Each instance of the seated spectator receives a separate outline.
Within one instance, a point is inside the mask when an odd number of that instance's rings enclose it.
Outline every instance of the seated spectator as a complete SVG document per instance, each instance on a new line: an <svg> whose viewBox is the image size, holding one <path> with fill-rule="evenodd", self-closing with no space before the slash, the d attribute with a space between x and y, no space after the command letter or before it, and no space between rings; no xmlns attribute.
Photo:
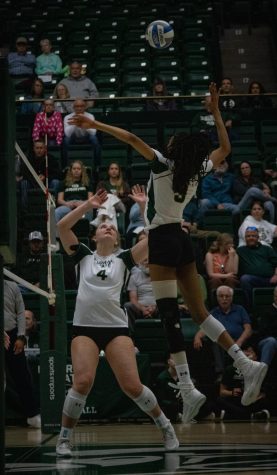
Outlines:
<svg viewBox="0 0 277 475"><path fill-rule="evenodd" d="M159 78L154 79L152 92L151 95L153 96L157 96L157 99L151 100L146 101L146 111L168 111L177 110L176 100L172 99L167 99L163 96L171 96L168 91L164 80L158 77Z"/></svg>
<svg viewBox="0 0 277 475"><path fill-rule="evenodd" d="M16 41L16 52L9 53L7 59L8 61L9 75L15 79L15 84L24 83L28 80L34 76L34 71L36 60L34 55L28 53L28 40L24 37L18 37Z"/></svg>
<svg viewBox="0 0 277 475"><path fill-rule="evenodd" d="M124 306L127 311L128 316L132 323L133 328L135 325L135 320L145 318L158 318L158 310L153 292L149 269L148 260L146 260L139 265L133 268L131 274L127 289L129 293L129 301ZM138 238L138 242L146 237L145 233L141 233Z"/></svg>
<svg viewBox="0 0 277 475"><path fill-rule="evenodd" d="M239 167L239 174L235 178L233 184L233 192L234 202L238 204L241 210L246 209L250 207L254 199L264 202L265 209L269 211L270 216L270 220L273 224L275 216L275 208L274 203L276 203L276 198L272 197L270 193L270 190L267 185L257 178L253 176L252 172L251 163L247 161L242 161Z"/></svg>
<svg viewBox="0 0 277 475"><path fill-rule="evenodd" d="M63 123L61 113L54 110L54 101L51 99L46 99L44 102L44 111L36 114L35 120L32 133L32 137L34 142L41 139L47 139L47 145L55 146L56 145L61 146L63 139Z"/></svg>
<svg viewBox="0 0 277 475"><path fill-rule="evenodd" d="M86 107L85 101L81 99L76 99L73 104L74 112L65 116L64 121L64 150L65 160L67 157L68 147L72 144L83 144L87 143L92 145L94 152L94 163L97 169L100 165L101 155L101 149L98 138L96 129L86 129L70 124L70 119L76 114L80 114L84 115L90 119L94 121L94 115L85 111Z"/></svg>
<svg viewBox="0 0 277 475"><path fill-rule="evenodd" d="M200 223L202 223L205 212L210 209L214 209L223 210L221 209L231 210L233 214L238 214L240 210L239 206L233 202L232 192L234 179L234 175L228 171L228 163L224 160L214 171L214 172L204 177L201 183L201 192L202 200L201 198L198 218Z"/></svg>
<svg viewBox="0 0 277 475"><path fill-rule="evenodd" d="M25 98L26 99L31 99L39 101L37 102L23 102L21 106L20 112L23 114L35 114L42 111L43 110L44 94L44 84L42 80L38 78L36 78L32 83L31 85L30 92Z"/></svg>
<svg viewBox="0 0 277 475"><path fill-rule="evenodd" d="M72 99L82 98L83 99L90 99L97 98L99 95L98 91L95 85L86 75L82 75L82 65L77 61L73 61L69 66L69 75L65 78L60 81L59 84L64 84L67 88ZM91 100L86 102L87 107L93 107L95 101Z"/></svg>
<svg viewBox="0 0 277 475"><path fill-rule="evenodd" d="M43 140L38 140L34 142L32 154L29 158L29 162L34 169L42 183L45 185L46 181L46 155L47 153L48 165L48 184L49 188L56 197L58 191L61 173L59 161L49 154L47 152L47 148ZM28 190L33 189L37 189L39 185L38 185L33 176L25 164L22 167L20 180L18 182L21 194L21 202L23 210L26 210L28 206Z"/></svg>
<svg viewBox="0 0 277 475"><path fill-rule="evenodd" d="M33 311L26 309L25 310L26 332L25 337L26 335L26 348L39 348L39 337L38 324L35 316Z"/></svg>
<svg viewBox="0 0 277 475"><path fill-rule="evenodd" d="M108 165L107 171L107 180L101 180L97 185L96 189L105 188L107 192L112 194L119 198L120 202L116 205L116 209L124 213L130 208L131 204L130 191L130 187L128 183L124 179L122 170L120 166L117 162L113 162Z"/></svg>
<svg viewBox="0 0 277 475"><path fill-rule="evenodd" d="M35 71L37 75L44 77L44 82L52 82L52 75L58 75L62 74L62 62L60 57L56 54L51 51L52 45L50 39L45 38L40 41L41 52L43 53L36 58L36 66Z"/></svg>
<svg viewBox="0 0 277 475"><path fill-rule="evenodd" d="M230 286L223 285L218 287L216 291L218 306L212 309L211 313L217 320L221 322L239 347L251 336L252 332L251 320L245 309L240 305L233 304L233 295L234 291ZM226 359L226 354L222 348L215 342L213 345L213 350L215 361L215 372L219 377L223 372ZM194 349L199 350L203 347L202 340L205 336L205 333L201 330L199 330L194 337Z"/></svg>
<svg viewBox="0 0 277 475"><path fill-rule="evenodd" d="M241 225L238 231L239 241L239 246L242 246L246 245L245 238L245 232L248 227L256 227L258 231L259 237L259 241L261 244L270 246L272 243L274 238L277 237L277 226L264 219L263 218L265 211L264 205L261 201L255 200L251 207L250 214L246 216Z"/></svg>
<svg viewBox="0 0 277 475"><path fill-rule="evenodd" d="M158 376L156 382L155 389L155 393L157 397L159 404L166 416L172 423L180 422L182 418L182 398L178 394L178 390L170 385L171 382L175 387L178 380L177 371L176 373L175 364L170 354L166 354L166 367Z"/></svg>
<svg viewBox="0 0 277 475"><path fill-rule="evenodd" d="M55 88L53 94L53 99L55 99L55 106L55 110L63 114L69 114L73 112L73 106L72 101L68 102L63 100L71 98L70 97L70 95L66 85L62 84L58 84Z"/></svg>
<svg viewBox="0 0 277 475"><path fill-rule="evenodd" d="M277 342L277 287L275 287L273 291L273 300L272 304L269 308L264 311L263 315L260 316L258 324L258 331L259 335L263 338L270 337L274 337Z"/></svg>
<svg viewBox="0 0 277 475"><path fill-rule="evenodd" d="M262 245L259 241L259 235L257 227L248 227L245 231L245 239L246 245L237 248L237 253L239 257L239 267L240 285L244 292L247 309L251 311L252 305L252 289L255 287L270 287L277 284L277 254L269 245Z"/></svg>
<svg viewBox="0 0 277 475"><path fill-rule="evenodd" d="M16 274L23 279L32 284L40 288L40 266L41 256L44 251L45 253L45 247L43 235L40 231L34 231L29 234L28 241L28 250L23 249L23 252L17 256L16 267ZM22 293L30 291L25 287L19 284L19 287Z"/></svg>
<svg viewBox="0 0 277 475"><path fill-rule="evenodd" d="M58 206L55 211L55 219L57 223L60 220L73 209L79 206L93 195L89 177L88 176L85 166L81 161L75 160L70 166L67 171L65 179L60 184L57 199L57 204ZM90 213L86 216L90 221L92 217Z"/></svg>
<svg viewBox="0 0 277 475"><path fill-rule="evenodd" d="M268 410L268 406L267 395L270 390L267 380L264 381L260 394L257 400L248 406L242 405L241 400L243 392L243 377L239 370L232 365L230 365L225 370L223 374L218 397L216 403L218 412L224 411L222 419L225 420L267 420L270 418L270 414ZM243 348L243 350L247 357L255 361L258 360L256 350L246 342Z"/></svg>
<svg viewBox="0 0 277 475"><path fill-rule="evenodd" d="M233 111L233 109L240 107L241 101L239 97L235 97L233 96L234 92L234 87L232 79L230 77L226 77L221 80L219 91L220 92L219 105L221 112L224 111ZM234 117L237 118L236 114Z"/></svg>
<svg viewBox="0 0 277 475"><path fill-rule="evenodd" d="M251 94L251 96L244 97L242 101L241 102L241 107L249 108L251 112L255 110L271 108L273 107L272 101L270 97L264 95L266 92L264 86L258 81L252 81L249 85L248 90L248 94Z"/></svg>
<svg viewBox="0 0 277 475"><path fill-rule="evenodd" d="M191 126L193 132L202 132L208 135L211 141L214 146L218 146L218 137L214 117L210 110L211 98L210 96L206 96L202 102L203 106L205 110L197 112L192 119ZM223 111L221 115L224 122L226 126L230 141L234 138L236 139L238 135L238 132L232 129L232 114L228 111Z"/></svg>
<svg viewBox="0 0 277 475"><path fill-rule="evenodd" d="M234 244L232 236L226 233L221 233L210 247L205 257L205 263L208 279L208 285L210 289L217 289L219 286L224 285L234 288L239 285L239 281L237 277L238 269L238 256L234 247Z"/></svg>

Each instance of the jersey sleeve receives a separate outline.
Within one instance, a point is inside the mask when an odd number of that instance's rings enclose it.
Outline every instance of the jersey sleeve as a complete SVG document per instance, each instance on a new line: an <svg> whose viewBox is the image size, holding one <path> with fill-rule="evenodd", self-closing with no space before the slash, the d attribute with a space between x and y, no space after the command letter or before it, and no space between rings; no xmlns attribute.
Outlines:
<svg viewBox="0 0 277 475"><path fill-rule="evenodd" d="M124 251L120 253L117 257L123 260L124 263L128 270L131 270L136 264L133 259L132 254L130 249L125 251Z"/></svg>
<svg viewBox="0 0 277 475"><path fill-rule="evenodd" d="M81 243L80 243L75 246L71 246L71 249L75 251L74 254L70 255L70 257L73 261L75 265L79 263L85 256L93 254L93 253L85 244Z"/></svg>
<svg viewBox="0 0 277 475"><path fill-rule="evenodd" d="M172 162L161 154L158 150L152 149L155 155L155 156L154 160L150 162L151 167L154 173L158 174L168 170L172 168Z"/></svg>
<svg viewBox="0 0 277 475"><path fill-rule="evenodd" d="M209 173L213 168L213 163L210 159L206 158L208 159L204 160L203 165L204 173L205 175Z"/></svg>

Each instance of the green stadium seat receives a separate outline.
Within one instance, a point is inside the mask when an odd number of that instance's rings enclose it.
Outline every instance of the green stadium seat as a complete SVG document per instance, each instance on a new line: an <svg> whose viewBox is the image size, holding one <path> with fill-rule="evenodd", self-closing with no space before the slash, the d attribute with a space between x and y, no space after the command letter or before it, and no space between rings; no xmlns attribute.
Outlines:
<svg viewBox="0 0 277 475"><path fill-rule="evenodd" d="M262 120L261 123L261 138L262 144L264 148L267 152L274 150L274 152L277 148L277 136L276 132L277 128L277 121L275 120Z"/></svg>
<svg viewBox="0 0 277 475"><path fill-rule="evenodd" d="M207 210L203 218L203 222L201 228L207 230L215 230L221 233L228 233L232 235L234 233L232 212L229 210L219 210L216 209L212 210Z"/></svg>
<svg viewBox="0 0 277 475"><path fill-rule="evenodd" d="M253 288L252 293L253 315L254 319L258 325L259 322L262 318L264 314L270 307L273 301L273 292L274 288L272 287L267 287L263 288Z"/></svg>

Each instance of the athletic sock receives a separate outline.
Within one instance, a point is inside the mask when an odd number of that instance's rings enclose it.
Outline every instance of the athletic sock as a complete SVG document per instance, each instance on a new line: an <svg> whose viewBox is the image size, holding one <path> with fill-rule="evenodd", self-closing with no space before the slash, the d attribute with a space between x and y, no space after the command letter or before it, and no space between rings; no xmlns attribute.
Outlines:
<svg viewBox="0 0 277 475"><path fill-rule="evenodd" d="M242 358L246 360L248 360L247 356L244 353L239 346L235 343L228 349L228 353L234 361L238 361L237 360Z"/></svg>
<svg viewBox="0 0 277 475"><path fill-rule="evenodd" d="M191 380L189 368L185 351L184 351L172 354L172 357L175 363L175 367L179 381L179 382L187 384L193 384Z"/></svg>
<svg viewBox="0 0 277 475"><path fill-rule="evenodd" d="M156 425L159 429L163 429L163 428L167 427L170 421L167 418L163 412L161 412L160 416L156 417L158 418L153 418L154 421Z"/></svg>
<svg viewBox="0 0 277 475"><path fill-rule="evenodd" d="M62 426L61 429L59 436L59 439L63 438L64 439L68 439L70 440L73 430L73 428L69 428Z"/></svg>

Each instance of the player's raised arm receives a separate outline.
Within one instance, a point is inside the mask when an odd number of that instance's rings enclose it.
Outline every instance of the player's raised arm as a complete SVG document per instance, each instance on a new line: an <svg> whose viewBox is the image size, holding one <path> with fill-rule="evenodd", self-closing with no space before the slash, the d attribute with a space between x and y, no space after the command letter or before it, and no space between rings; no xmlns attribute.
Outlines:
<svg viewBox="0 0 277 475"><path fill-rule="evenodd" d="M150 146L134 134L124 129L103 123L95 120L91 120L84 116L80 114L73 117L69 122L69 124L75 125L86 129L93 128L109 134L121 141L128 144L141 154L145 159L150 160L154 160L154 153Z"/></svg>
<svg viewBox="0 0 277 475"><path fill-rule="evenodd" d="M77 221L81 219L83 215L94 208L99 208L102 204L107 198L107 194L106 190L100 189L91 197L86 201L62 218L57 224L59 231L60 238L62 243L63 247L67 254L71 254L75 252L70 247L79 243L79 241L75 234L72 230L72 228Z"/></svg>
<svg viewBox="0 0 277 475"><path fill-rule="evenodd" d="M215 83L210 83L209 89L211 96L210 110L214 117L217 130L219 143L219 147L212 151L209 158L213 163L214 167L216 167L229 155L231 151L231 147L227 131L225 126L218 106L219 96Z"/></svg>

